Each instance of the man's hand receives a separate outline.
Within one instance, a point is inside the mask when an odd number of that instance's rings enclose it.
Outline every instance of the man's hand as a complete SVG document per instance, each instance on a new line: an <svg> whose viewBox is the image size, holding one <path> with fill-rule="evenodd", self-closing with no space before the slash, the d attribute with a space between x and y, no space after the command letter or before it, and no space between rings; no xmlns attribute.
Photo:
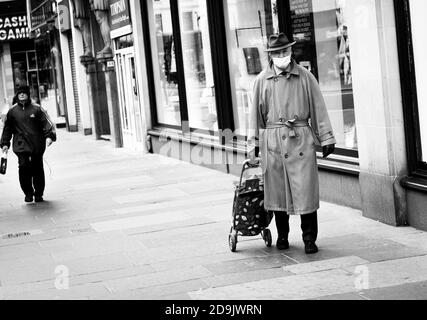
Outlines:
<svg viewBox="0 0 427 320"><path fill-rule="evenodd" d="M327 145L323 147L323 158L326 158L335 151L335 144L330 144L332 145Z"/></svg>
<svg viewBox="0 0 427 320"><path fill-rule="evenodd" d="M2 148L2 152L5 154L7 154L9 149L7 146L5 146Z"/></svg>
<svg viewBox="0 0 427 320"><path fill-rule="evenodd" d="M50 147L52 145L53 141L51 138L47 138L46 141L47 148L48 147Z"/></svg>

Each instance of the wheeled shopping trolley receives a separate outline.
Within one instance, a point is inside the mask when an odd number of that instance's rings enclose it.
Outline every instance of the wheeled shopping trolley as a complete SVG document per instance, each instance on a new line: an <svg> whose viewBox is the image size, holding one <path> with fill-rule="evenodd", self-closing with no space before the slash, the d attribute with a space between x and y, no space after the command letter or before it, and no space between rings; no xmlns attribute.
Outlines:
<svg viewBox="0 0 427 320"><path fill-rule="evenodd" d="M252 165L249 160L246 160L243 165L239 183L235 187L235 195L233 203L231 227L229 237L229 247L232 252L236 251L238 236L258 236L260 233L267 247L271 247L272 243L272 238L271 233L268 227L273 217L273 213L267 212L264 208L264 186L261 169L259 163L256 165ZM245 180L244 177L249 169L259 169L260 175L254 174Z"/></svg>

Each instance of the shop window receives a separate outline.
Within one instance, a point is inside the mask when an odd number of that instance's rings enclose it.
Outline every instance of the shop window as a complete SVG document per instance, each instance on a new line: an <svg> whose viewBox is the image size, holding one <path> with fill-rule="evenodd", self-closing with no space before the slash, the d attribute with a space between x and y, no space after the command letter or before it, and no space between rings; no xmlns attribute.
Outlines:
<svg viewBox="0 0 427 320"><path fill-rule="evenodd" d="M155 74L155 79L158 79L157 98L157 118L159 123L174 126L181 126L180 107L180 101L178 89L178 82L176 66L175 45L175 41L173 36L172 19L168 0L153 1L153 12L155 19L156 25L155 25L157 45L155 48L156 51L153 57L154 61L158 66L158 74Z"/></svg>
<svg viewBox="0 0 427 320"><path fill-rule="evenodd" d="M22 40L18 41L10 42L11 57L12 61L13 85L15 90L19 87L27 84L30 88L30 98L36 103L40 103L38 80L38 74L37 57L36 52L34 49L34 40Z"/></svg>
<svg viewBox="0 0 427 320"><path fill-rule="evenodd" d="M294 47L294 56L298 63L313 73L319 81L320 87L324 96L334 131L336 136L338 153L351 156L357 156L357 141L352 83L351 54L349 32L347 24L345 2L341 0L223 0L232 91L233 111L237 132L241 135L247 135L249 106L251 102L251 94L256 76L268 65L268 55L264 52L268 38L271 34L282 31L282 26L288 26L286 33L298 43Z"/></svg>
<svg viewBox="0 0 427 320"><path fill-rule="evenodd" d="M134 44L133 37L130 33L129 35L122 36L116 39L115 38L116 50L118 50L133 47Z"/></svg>
<svg viewBox="0 0 427 320"><path fill-rule="evenodd" d="M268 56L264 51L266 47L268 36L279 31L278 24L278 18L276 0L224 0L224 12L230 73L232 94L233 109L233 113L235 121L236 133L242 136L247 136L247 132L249 123L249 111L253 86L255 80L257 76L268 64Z"/></svg>
<svg viewBox="0 0 427 320"><path fill-rule="evenodd" d="M20 87L28 85L30 88L30 97L35 103L40 103L38 81L37 59L35 51L24 51L22 52L16 52L12 53L12 62L13 72L14 86L15 90Z"/></svg>
<svg viewBox="0 0 427 320"><path fill-rule="evenodd" d="M15 90L22 86L26 86L28 81L27 78L27 74L28 70L27 63L26 52L18 52L20 53L16 53L12 54L12 55L13 77Z"/></svg>
<svg viewBox="0 0 427 320"><path fill-rule="evenodd" d="M414 119L415 121L419 120L420 134L419 136L414 137L419 143L418 160L421 161L421 166L425 169L427 169L427 130L424 128L427 128L427 91L424 89L427 85L427 63L426 59L427 51L427 46L425 40L425 31L427 27L427 23L424 13L427 7L425 1L415 0L409 0L411 16L411 27L413 42L414 64L417 91L418 111L418 119Z"/></svg>
<svg viewBox="0 0 427 320"><path fill-rule="evenodd" d="M290 11L287 17L287 23L291 25L292 35L297 43L294 48L294 55L299 64L312 72L317 78L326 103L337 142L337 147L344 154L357 157L357 141L352 79L350 38L347 23L345 1L341 0L289 0L289 7Z"/></svg>
<svg viewBox="0 0 427 320"><path fill-rule="evenodd" d="M153 49L153 58L155 66L154 81L156 88L156 110L157 122L162 125L184 128L199 129L210 132L218 130L218 124L216 108L215 91L213 76L212 59L206 1L186 0L161 0L152 2L152 15L154 19L156 34L156 45Z"/></svg>
<svg viewBox="0 0 427 320"><path fill-rule="evenodd" d="M181 31L181 37L183 62L186 86L186 93L188 114L190 127L196 129L203 129L211 131L217 131L218 127L212 64L207 12L206 2L197 0L178 0Z"/></svg>

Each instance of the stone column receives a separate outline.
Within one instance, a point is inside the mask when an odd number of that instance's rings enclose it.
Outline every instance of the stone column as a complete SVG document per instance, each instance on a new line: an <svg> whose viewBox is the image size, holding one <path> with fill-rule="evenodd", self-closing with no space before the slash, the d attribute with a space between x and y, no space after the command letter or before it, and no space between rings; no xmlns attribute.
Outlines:
<svg viewBox="0 0 427 320"><path fill-rule="evenodd" d="M115 147L119 148L123 147L120 116L117 81L114 60L112 55L106 55L103 57L98 59L102 67L102 71L103 71L105 75L106 85L106 91L108 107L110 128L111 136Z"/></svg>
<svg viewBox="0 0 427 320"><path fill-rule="evenodd" d="M96 60L91 56L81 56L80 60L86 71L86 75L88 90L88 94L89 98L88 102L90 111L92 115L92 127L95 131L95 136L96 140L101 140L101 130L99 118L99 108L96 97L97 97L98 88L96 78L96 74L97 70L96 65Z"/></svg>
<svg viewBox="0 0 427 320"><path fill-rule="evenodd" d="M406 149L401 92L395 20L393 0L353 0L346 2L350 20L349 24L350 52L352 61L353 81L357 131L359 146L360 174L359 178L362 201L362 208L364 216L394 226L407 225L407 211L406 192L400 185L399 181L407 174Z"/></svg>

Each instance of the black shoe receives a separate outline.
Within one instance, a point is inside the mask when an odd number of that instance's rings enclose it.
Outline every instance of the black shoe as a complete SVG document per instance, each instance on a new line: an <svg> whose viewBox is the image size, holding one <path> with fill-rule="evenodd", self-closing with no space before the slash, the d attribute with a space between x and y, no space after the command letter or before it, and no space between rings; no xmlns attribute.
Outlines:
<svg viewBox="0 0 427 320"><path fill-rule="evenodd" d="M25 196L25 200L24 201L28 203L34 202L33 201L33 196L32 195L30 196Z"/></svg>
<svg viewBox="0 0 427 320"><path fill-rule="evenodd" d="M289 243L287 239L283 238L279 238L277 241L276 246L278 250L285 250L289 249Z"/></svg>
<svg viewBox="0 0 427 320"><path fill-rule="evenodd" d="M318 248L315 243L316 242L311 241L307 241L309 242L305 242L305 253L308 254L314 254L318 252Z"/></svg>
<svg viewBox="0 0 427 320"><path fill-rule="evenodd" d="M36 196L35 198L35 202L40 203L38 202L43 202L44 200L42 196Z"/></svg>

